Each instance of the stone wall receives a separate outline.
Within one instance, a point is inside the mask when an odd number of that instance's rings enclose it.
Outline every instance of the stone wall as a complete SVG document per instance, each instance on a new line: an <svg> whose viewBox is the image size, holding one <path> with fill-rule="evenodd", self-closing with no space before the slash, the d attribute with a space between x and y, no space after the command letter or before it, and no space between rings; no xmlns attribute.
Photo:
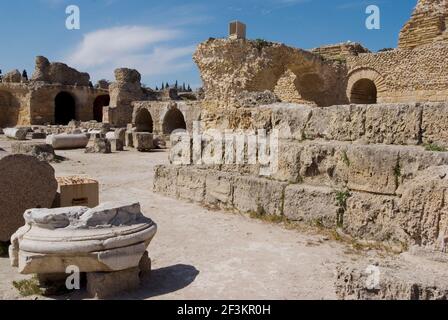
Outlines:
<svg viewBox="0 0 448 320"><path fill-rule="evenodd" d="M235 106L237 95L245 91L252 92L274 91L278 87L277 92L283 91L282 97L284 101L297 101L297 96L301 96L301 100L323 106L328 106L333 104L345 102L345 68L339 61L325 61L317 55L304 50L288 47L282 44L267 42L259 40L254 41L219 39L211 39L199 45L194 55L195 60L200 70L205 92L205 108L219 108L231 106ZM291 86L296 86L296 91L291 94L288 90ZM286 86L287 90L280 90Z"/></svg>
<svg viewBox="0 0 448 320"><path fill-rule="evenodd" d="M57 62L50 63L48 59L39 55L36 59L35 68L34 72L32 76L31 81L40 82L53 83L66 85L89 86L90 78L89 74L80 72L70 67L65 64Z"/></svg>
<svg viewBox="0 0 448 320"><path fill-rule="evenodd" d="M410 20L404 26L400 33L399 46L400 49L412 49L417 47L435 42L443 42L447 43L448 39L448 33L447 29L448 25L448 1L444 0L419 0Z"/></svg>
<svg viewBox="0 0 448 320"><path fill-rule="evenodd" d="M373 54L361 54L357 56L347 56L348 75L347 96L350 97L351 91L355 83L362 79L368 79L374 82L376 86L378 94L378 102L383 103L417 102L436 101L448 101L448 72L446 72L448 65L448 43L436 43L421 46L413 50L396 50Z"/></svg>
<svg viewBox="0 0 448 320"><path fill-rule="evenodd" d="M358 43L353 43L349 42L347 43L342 43L331 45L324 46L317 48L311 50L311 52L318 54L322 56L327 59L333 60L342 59L347 56L356 56L362 53L370 53L369 50Z"/></svg>
<svg viewBox="0 0 448 320"><path fill-rule="evenodd" d="M154 191L181 199L240 212L282 216L287 219L341 230L349 235L362 240L383 242L392 246L405 248L410 245L419 245L440 251L441 240L448 235L448 208L443 198L448 186L448 154L441 146L447 146L445 119L436 116L446 113L447 103L428 103L422 104L379 105L351 105L320 108L290 104L277 104L249 109L227 110L204 119L206 127L221 129L253 129L279 130L278 169L267 177L261 175L261 165L234 165L228 164L184 166L162 166L157 168Z"/></svg>

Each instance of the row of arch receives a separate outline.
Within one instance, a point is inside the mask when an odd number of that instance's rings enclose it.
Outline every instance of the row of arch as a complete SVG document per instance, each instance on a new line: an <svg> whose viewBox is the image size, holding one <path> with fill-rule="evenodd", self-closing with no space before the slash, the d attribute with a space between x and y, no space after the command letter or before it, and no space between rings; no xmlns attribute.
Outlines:
<svg viewBox="0 0 448 320"><path fill-rule="evenodd" d="M55 107L54 114L55 124L60 125L67 125L71 121L77 119L76 110L76 101L74 97L70 93L62 91L56 95L54 103ZM93 120L99 122L103 122L103 107L108 106L110 102L110 95L100 95L94 100L93 107Z"/></svg>
<svg viewBox="0 0 448 320"><path fill-rule="evenodd" d="M172 133L176 130L186 130L187 128L186 122L183 113L179 109L175 108L171 108L165 115L163 120L162 127L163 134L168 135ZM154 133L154 122L150 112L144 108L138 111L136 115L135 122L136 127L138 132L147 132Z"/></svg>

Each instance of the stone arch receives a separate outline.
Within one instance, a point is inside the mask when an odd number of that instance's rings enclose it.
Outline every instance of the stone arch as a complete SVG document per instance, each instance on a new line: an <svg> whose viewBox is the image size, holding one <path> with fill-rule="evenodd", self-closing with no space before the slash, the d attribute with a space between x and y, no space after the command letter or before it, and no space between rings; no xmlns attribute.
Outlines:
<svg viewBox="0 0 448 320"><path fill-rule="evenodd" d="M76 102L74 97L69 92L62 91L56 95L55 100L55 112L54 114L55 124L60 125L67 125L71 121L76 120Z"/></svg>
<svg viewBox="0 0 448 320"><path fill-rule="evenodd" d="M135 120L135 124L136 126L137 132L146 132L153 133L153 128L154 126L153 119L150 112L145 108L143 108L138 111L137 112Z"/></svg>
<svg viewBox="0 0 448 320"><path fill-rule="evenodd" d="M16 126L18 124L20 104L14 95L8 91L0 90L0 127Z"/></svg>
<svg viewBox="0 0 448 320"><path fill-rule="evenodd" d="M350 103L365 104L374 104L378 102L387 90L387 89L383 76L375 70L368 68L361 68L353 71L349 74L348 78L347 91L346 93Z"/></svg>
<svg viewBox="0 0 448 320"><path fill-rule="evenodd" d="M97 121L98 122L103 122L103 108L109 106L110 102L110 96L108 95L100 95L94 100L93 109L93 119Z"/></svg>
<svg viewBox="0 0 448 320"><path fill-rule="evenodd" d="M186 122L184 116L178 108L174 107L168 110L164 117L163 124L163 133L166 134L170 134L174 131L180 129L185 130L187 129Z"/></svg>
<svg viewBox="0 0 448 320"><path fill-rule="evenodd" d="M350 96L350 102L357 104L377 104L377 89L375 83L369 79L364 78L359 80L354 83L351 89Z"/></svg>

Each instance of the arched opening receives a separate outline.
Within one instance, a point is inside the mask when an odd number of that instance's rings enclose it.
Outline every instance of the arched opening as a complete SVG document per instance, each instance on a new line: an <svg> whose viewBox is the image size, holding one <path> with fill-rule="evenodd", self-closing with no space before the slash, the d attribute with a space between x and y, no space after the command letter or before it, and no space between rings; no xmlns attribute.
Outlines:
<svg viewBox="0 0 448 320"><path fill-rule="evenodd" d="M76 119L76 105L75 100L72 95L66 92L60 92L55 99L55 124L60 125L67 125L71 121Z"/></svg>
<svg viewBox="0 0 448 320"><path fill-rule="evenodd" d="M368 79L361 79L355 82L351 90L350 95L350 102L357 104L377 104L377 89L375 84L372 80Z"/></svg>
<svg viewBox="0 0 448 320"><path fill-rule="evenodd" d="M10 92L6 91L0 91L0 128L4 128L10 126L16 126L18 122L19 116L19 112L20 106L18 101Z"/></svg>
<svg viewBox="0 0 448 320"><path fill-rule="evenodd" d="M153 121L152 117L150 113L147 109L142 109L137 112L135 123L136 125L137 132L147 132L152 133L153 131Z"/></svg>
<svg viewBox="0 0 448 320"><path fill-rule="evenodd" d="M110 96L108 95L100 95L95 99L93 107L93 119L97 121L98 122L103 122L103 108L110 105Z"/></svg>
<svg viewBox="0 0 448 320"><path fill-rule="evenodd" d="M170 134L174 131L178 129L186 130L186 123L183 115L181 111L175 108L169 110L165 116L163 123L163 130L164 134Z"/></svg>
<svg viewBox="0 0 448 320"><path fill-rule="evenodd" d="M325 96L322 92L324 86L324 82L321 77L317 74L313 73L309 73L296 78L295 84L298 91L302 99L306 101L313 102L320 106L328 105L325 100Z"/></svg>

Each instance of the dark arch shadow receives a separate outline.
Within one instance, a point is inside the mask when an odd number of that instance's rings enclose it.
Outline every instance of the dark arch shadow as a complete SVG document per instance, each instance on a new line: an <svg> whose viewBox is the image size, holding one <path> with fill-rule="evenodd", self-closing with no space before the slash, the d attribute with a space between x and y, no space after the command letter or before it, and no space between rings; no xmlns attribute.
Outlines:
<svg viewBox="0 0 448 320"><path fill-rule="evenodd" d="M60 125L67 125L71 121L76 119L76 105L74 97L70 93L66 92L60 92L55 98L55 112L54 116L55 120L55 124Z"/></svg>
<svg viewBox="0 0 448 320"><path fill-rule="evenodd" d="M181 129L186 130L187 128L184 116L180 110L176 108L174 108L169 110L166 114L164 118L163 125L163 133L166 134L170 134L174 131L178 129Z"/></svg>
<svg viewBox="0 0 448 320"><path fill-rule="evenodd" d="M101 122L103 122L103 107L109 106L110 102L110 96L108 95L100 95L95 99L93 107L93 120L95 120L100 123Z"/></svg>
<svg viewBox="0 0 448 320"><path fill-rule="evenodd" d="M357 104L377 104L377 89L375 84L372 80L368 79L361 79L354 83L351 89L350 102Z"/></svg>
<svg viewBox="0 0 448 320"><path fill-rule="evenodd" d="M153 121L152 117L150 113L147 109L142 109L137 112L135 123L137 130L137 132L147 132L152 133L153 131Z"/></svg>

